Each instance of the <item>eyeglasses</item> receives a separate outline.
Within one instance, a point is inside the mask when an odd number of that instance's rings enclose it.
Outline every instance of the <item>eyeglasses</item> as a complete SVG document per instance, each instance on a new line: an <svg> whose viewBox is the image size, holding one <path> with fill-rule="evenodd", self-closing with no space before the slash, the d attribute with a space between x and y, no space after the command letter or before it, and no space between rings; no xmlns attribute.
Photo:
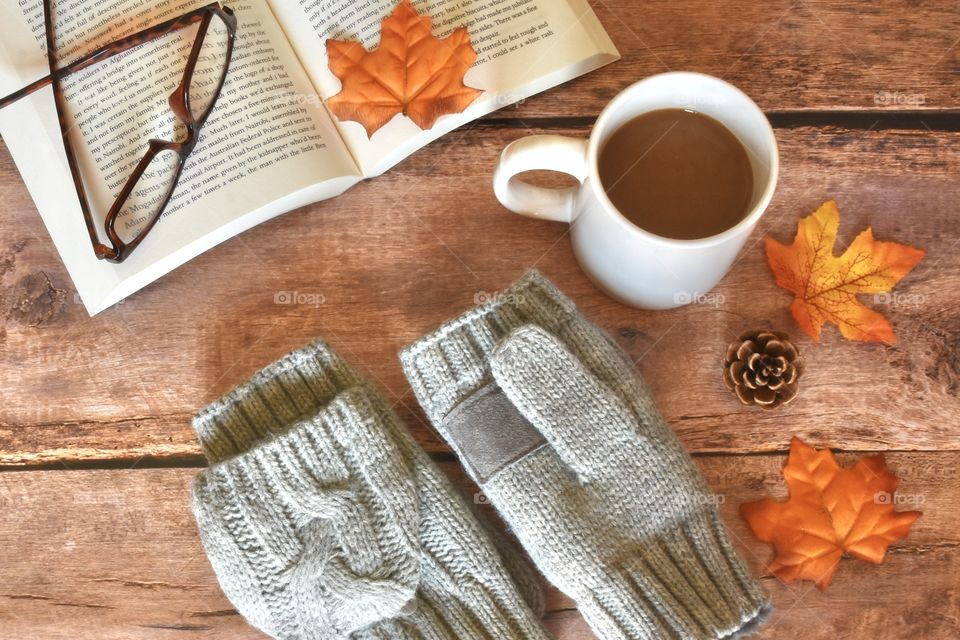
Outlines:
<svg viewBox="0 0 960 640"><path fill-rule="evenodd" d="M230 8L215 2L103 46L58 69L55 57L55 42L50 0L43 0L49 75L0 100L2 108L48 85L53 85L57 113L67 159L96 258L119 263L129 256L155 226L173 195L187 158L197 144L200 131L216 105L230 65L237 25L236 17ZM63 78L135 47L198 23L199 27L181 81L168 99L170 109L187 131L181 141L149 139L145 153L116 197L104 220L105 244L98 232L73 150L70 145L66 117L66 101L61 85Z"/></svg>

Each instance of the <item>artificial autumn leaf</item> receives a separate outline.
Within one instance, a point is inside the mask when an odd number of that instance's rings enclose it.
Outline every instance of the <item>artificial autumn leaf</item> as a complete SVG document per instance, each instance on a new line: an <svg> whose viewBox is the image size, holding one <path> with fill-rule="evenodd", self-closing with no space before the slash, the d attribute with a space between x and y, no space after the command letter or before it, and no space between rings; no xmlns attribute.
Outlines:
<svg viewBox="0 0 960 640"><path fill-rule="evenodd" d="M924 257L924 251L903 244L876 241L869 228L859 234L841 256L835 257L833 253L839 226L839 212L833 200L824 203L814 213L800 220L793 245L783 245L768 236L765 240L767 258L779 286L795 294L791 307L792 315L804 331L818 343L823 323L828 322L836 324L844 337L852 340L893 343L895 339L891 325L883 315L864 306L857 298L858 293L887 293Z"/></svg>
<svg viewBox="0 0 960 640"><path fill-rule="evenodd" d="M773 544L776 556L768 569L787 584L799 580L812 580L822 591L828 587L843 553L880 565L890 544L906 536L913 522L922 514L918 511L895 511L893 499L899 479L888 470L883 455L862 458L850 469L840 467L829 450L818 451L794 436L791 445L789 458L783 472L789 491L789 498L785 503L767 499L741 505L740 511L758 539Z"/></svg>
<svg viewBox="0 0 960 640"><path fill-rule="evenodd" d="M441 115L462 112L482 91L464 85L463 78L477 57L466 26L456 29L444 39L437 39L431 33L431 18L417 14L409 0L401 0L391 15L382 21L380 45L369 53L360 42L329 39L327 45L329 68L342 82L342 91L329 99L327 104L340 120L353 120L363 125L370 136L400 112L405 114L422 129L429 129Z"/></svg>

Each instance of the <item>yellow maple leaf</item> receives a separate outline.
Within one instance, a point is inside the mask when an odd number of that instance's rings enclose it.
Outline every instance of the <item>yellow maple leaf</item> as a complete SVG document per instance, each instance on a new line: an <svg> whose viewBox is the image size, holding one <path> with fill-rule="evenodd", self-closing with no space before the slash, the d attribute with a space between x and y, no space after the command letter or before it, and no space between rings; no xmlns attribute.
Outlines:
<svg viewBox="0 0 960 640"><path fill-rule="evenodd" d="M895 339L891 325L883 315L863 305L857 298L857 294L889 292L924 256L924 251L900 243L876 241L870 228L859 234L840 257L833 256L839 225L839 213L836 203L830 200L799 222L796 237L791 245L784 245L769 237L765 238L766 255L777 285L795 294L791 307L792 315L805 332L818 342L823 324L829 322L836 324L845 338L853 340L893 343Z"/></svg>
<svg viewBox="0 0 960 640"><path fill-rule="evenodd" d="M795 437L791 442L790 453L783 475L789 489L789 499L783 502L766 499L741 505L740 511L757 538L774 546L776 556L769 566L771 573L787 583L802 580L814 581L822 591L828 586L844 553L875 564L881 564L890 544L906 536L915 520L922 515L920 511L895 511L893 500L899 480L887 468L883 455L861 458L851 469L840 467L829 450L818 451Z"/></svg>
<svg viewBox="0 0 960 640"><path fill-rule="evenodd" d="M457 28L442 40L431 35L431 18L417 14L409 0L401 0L391 15L382 21L380 44L374 51L367 51L360 42L329 39L327 45L329 68L343 83L342 91L326 102L340 120L353 120L363 125L369 137L399 113L405 114L422 129L429 129L441 115L461 112L483 92L463 84L463 77L477 58L466 27Z"/></svg>

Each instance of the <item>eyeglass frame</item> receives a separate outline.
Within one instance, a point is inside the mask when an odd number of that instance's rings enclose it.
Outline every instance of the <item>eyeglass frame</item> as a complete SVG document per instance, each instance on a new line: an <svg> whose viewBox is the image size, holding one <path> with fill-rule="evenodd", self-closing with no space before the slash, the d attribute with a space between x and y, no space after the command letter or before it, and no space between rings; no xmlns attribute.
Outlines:
<svg viewBox="0 0 960 640"><path fill-rule="evenodd" d="M49 75L1 99L0 109L48 85L53 86L57 114L66 156L96 258L117 263L123 262L141 243L160 219L176 189L186 160L199 139L199 133L218 101L230 67L237 26L236 16L230 7L214 2L102 46L59 69L57 65L50 0L43 0ZM199 22L200 26L180 82L168 98L170 108L186 127L186 138L180 142L149 139L148 149L115 199L104 220L104 228L110 247L102 242L94 220L84 184L69 139L66 117L66 103L61 84L62 79L94 64ZM177 152L178 162L166 194L146 224L130 242L124 242L114 227L120 212L143 173L158 154L167 151ZM223 71L206 111L195 119L190 108L189 88L210 23L216 15L227 27L227 47Z"/></svg>

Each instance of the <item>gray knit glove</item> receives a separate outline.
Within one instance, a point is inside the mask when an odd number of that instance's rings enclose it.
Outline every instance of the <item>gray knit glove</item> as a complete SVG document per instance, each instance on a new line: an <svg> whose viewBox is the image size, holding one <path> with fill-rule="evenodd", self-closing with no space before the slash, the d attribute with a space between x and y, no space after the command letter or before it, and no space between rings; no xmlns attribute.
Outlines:
<svg viewBox="0 0 960 640"><path fill-rule="evenodd" d="M252 624L275 638L314 640L420 639L453 640L488 637L548 640L537 615L524 600L493 542L445 477L407 432L382 397L325 344L318 342L285 357L199 414L194 422L203 449L213 466L197 475L192 500L203 544L226 596ZM511 555L511 567L536 606L542 606L542 595L529 569Z"/></svg>
<svg viewBox="0 0 960 640"><path fill-rule="evenodd" d="M770 610L768 599L731 547L709 491L674 434L664 422L630 360L605 334L578 314L570 301L533 271L497 299L462 316L402 351L401 360L421 405L546 577L574 600L600 640L629 640L675 638L725 638L754 629Z"/></svg>

